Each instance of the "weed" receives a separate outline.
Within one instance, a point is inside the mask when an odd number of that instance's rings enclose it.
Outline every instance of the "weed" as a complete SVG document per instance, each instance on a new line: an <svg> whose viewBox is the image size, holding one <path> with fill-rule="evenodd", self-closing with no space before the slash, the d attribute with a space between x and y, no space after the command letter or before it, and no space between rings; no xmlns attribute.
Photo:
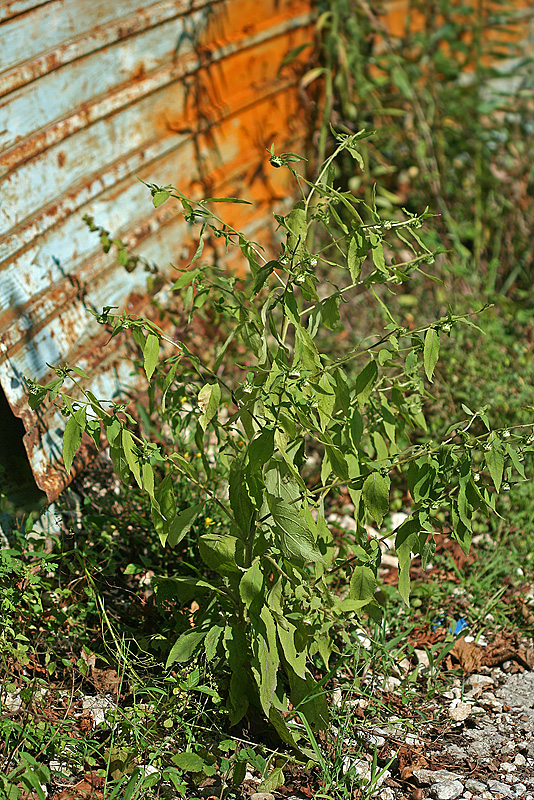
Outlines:
<svg viewBox="0 0 534 800"><path fill-rule="evenodd" d="M153 524L164 547L179 547L202 516L205 527L191 544L199 558L178 574L154 581L160 609L169 608L175 628L165 667L205 658L219 676L230 724L266 716L280 739L302 755L317 757L314 751L299 743L299 730L286 715L291 706L300 709L307 737L327 726L327 703L310 667L317 658L325 670L344 637L345 621L355 614L381 619L382 610L375 594L381 551L377 540L367 536L366 522L380 526L388 511L391 476L407 484L413 500L409 516L395 532L400 594L408 602L412 550L427 564L434 554L436 526L449 531L468 553L475 511L495 513L495 495L514 473L525 476L518 454L531 452L521 425L510 430L491 430L485 409L464 407L464 419L453 424L438 441L422 441L424 381L432 382L442 340L455 326L472 323L468 315L447 315L432 323L406 328L397 322L387 305L388 294L434 260L418 232L426 216L405 212L403 219L384 220L372 206L335 187L336 159L348 154L360 167L364 166L357 147L366 134L334 134L334 149L311 182L295 171L300 159L294 154L269 152L270 164L290 170L302 197L287 216L274 215L286 238L277 257L267 261L258 247L208 209L209 204L240 201L223 197L194 202L172 187L149 186L155 206L176 198L189 225L200 225L199 243L191 264L173 283L190 318L211 303L228 337L213 359L202 359L183 341L175 341L150 320L117 314L108 306L97 317L115 335L129 329L142 354L139 364L150 383L148 414L167 438L169 446L145 437L126 405L97 399L83 384L89 378L79 367L56 368L56 378L43 387L28 380L32 408L49 398L68 416L62 448L67 471L86 432L98 443L104 428L115 472L126 485L132 478L149 498ZM340 327L340 308L350 294L366 292L385 316L384 328L365 337L354 349L332 356L317 349L324 337ZM337 555L325 515L325 504L344 487L354 504L355 536L348 550ZM238 249L250 267L250 279L239 281L202 261L206 236ZM401 240L411 255L401 263L386 260L383 244L389 235ZM182 509L176 503L172 475L194 487L197 501ZM320 474L306 474L307 448L319 453ZM349 594L333 594L331 585L343 571ZM330 268L323 286L319 286L319 263ZM231 348L235 339L243 349L236 365ZM175 350L160 361L160 343ZM216 510L222 523L211 530ZM346 368L358 363L354 380ZM65 381L77 391L61 392Z"/></svg>

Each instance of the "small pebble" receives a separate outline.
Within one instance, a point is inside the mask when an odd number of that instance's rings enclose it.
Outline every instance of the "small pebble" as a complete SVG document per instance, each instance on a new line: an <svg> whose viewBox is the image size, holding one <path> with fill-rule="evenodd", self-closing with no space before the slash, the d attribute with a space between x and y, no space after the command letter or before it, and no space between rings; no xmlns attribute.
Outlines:
<svg viewBox="0 0 534 800"><path fill-rule="evenodd" d="M470 704L460 702L455 706L450 708L448 714L449 718L456 722L460 722L466 720L470 716L472 708Z"/></svg>
<svg viewBox="0 0 534 800"><path fill-rule="evenodd" d="M510 786L502 782L495 780L488 780L488 787L490 791L493 795L500 794L506 797L514 796L512 790Z"/></svg>
<svg viewBox="0 0 534 800"><path fill-rule="evenodd" d="M480 781L473 779L468 779L465 785L468 790L475 794L483 792L486 788L486 784Z"/></svg>
<svg viewBox="0 0 534 800"><path fill-rule="evenodd" d="M250 800L275 800L274 796L270 793L262 792L257 792L255 793L254 793L250 796Z"/></svg>
<svg viewBox="0 0 534 800"><path fill-rule="evenodd" d="M430 790L430 796L436 800L455 800L462 795L464 788L462 784L459 780L445 780L433 785Z"/></svg>
<svg viewBox="0 0 534 800"><path fill-rule="evenodd" d="M526 760L525 756L520 753L516 755L514 759L514 763L518 766L525 766L526 764Z"/></svg>

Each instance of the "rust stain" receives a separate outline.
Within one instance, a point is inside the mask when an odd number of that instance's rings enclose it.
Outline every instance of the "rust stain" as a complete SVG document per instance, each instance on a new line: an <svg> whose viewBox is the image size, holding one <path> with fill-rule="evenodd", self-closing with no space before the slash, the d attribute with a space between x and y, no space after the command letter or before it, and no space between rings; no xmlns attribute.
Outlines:
<svg viewBox="0 0 534 800"><path fill-rule="evenodd" d="M106 287L123 293L118 302L131 314L150 311L142 270L128 276L116 263L113 252L106 255L97 250L97 241L77 234L71 246L73 218L87 211L130 246L155 258L163 252L162 279L173 274L169 261L183 268L194 245L177 203L170 203L150 212L149 199L133 192L138 176L148 181L172 182L195 197L204 194L207 186L227 195L236 194L257 203L257 207L231 206L228 220L248 230L266 246L270 244L267 216L273 202L286 202L287 188L280 175L264 171L265 148L275 138L280 149L297 149L305 134L295 77L275 75L286 50L311 39L312 0L232 0L148 0L139 13L73 37L0 75L0 95L31 83L34 98L41 76L65 68L75 60L79 69L84 56L149 30L165 20L183 18L185 34L194 38L195 46L180 54L179 46L169 63L142 58L127 60L119 81L103 94L86 95L66 116L48 119L18 138L15 126L8 146L0 155L0 180L12 194L17 222L0 239L0 285L16 276L16 265L21 265L39 291L23 293L15 305L0 306L0 376L15 414L21 417L26 428L25 444L38 485L53 500L72 479L62 469L59 431L64 422L51 408L35 414L29 409L21 387L10 389L9 375L32 374L31 354L40 359L40 379L47 379L46 354L48 349L70 363L78 363L98 382L119 373L129 379L127 343L116 341L114 351L107 346L108 338L88 317L84 305L106 296ZM28 174L40 188L25 206L15 192ZM65 273L50 268L45 259L55 255L54 245L65 251ZM91 440L85 441L72 470L80 470L91 455ZM93 172L93 164L92 145L92 136L99 155L99 169ZM112 148L119 133L125 143L124 152ZM47 5L62 13L63 2L52 0ZM52 170L48 195L46 169ZM115 213L127 203L128 212Z"/></svg>

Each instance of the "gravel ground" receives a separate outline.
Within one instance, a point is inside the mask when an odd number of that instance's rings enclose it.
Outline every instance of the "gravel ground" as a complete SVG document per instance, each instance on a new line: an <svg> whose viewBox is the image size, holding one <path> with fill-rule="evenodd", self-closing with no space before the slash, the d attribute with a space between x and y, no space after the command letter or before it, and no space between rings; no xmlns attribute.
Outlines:
<svg viewBox="0 0 534 800"><path fill-rule="evenodd" d="M507 674L501 669L486 670L478 674L473 674L465 680L462 691L459 681L446 693L448 724L422 726L415 736L398 726L395 730L376 728L370 732L370 740L380 746L381 761L399 754L391 766L390 773L377 794L380 800L391 800L432 798L436 800L498 800L502 798L534 799L534 672L529 671ZM418 762L430 764L430 768L417 766ZM365 767L362 763L361 774L365 777Z"/></svg>

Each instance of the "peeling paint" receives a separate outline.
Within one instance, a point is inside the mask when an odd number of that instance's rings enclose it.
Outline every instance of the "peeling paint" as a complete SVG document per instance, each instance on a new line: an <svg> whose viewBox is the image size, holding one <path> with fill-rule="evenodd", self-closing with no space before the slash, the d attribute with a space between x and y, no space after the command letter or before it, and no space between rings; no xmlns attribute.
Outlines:
<svg viewBox="0 0 534 800"><path fill-rule="evenodd" d="M46 380L50 374L49 364L78 364L90 374L90 386L97 396L116 397L132 381L125 340L104 346L108 338L86 309L110 304L139 314L150 304L143 269L128 273L98 247L98 240L80 220L85 213L170 275L170 262L183 267L190 244L187 227L176 205L171 202L153 210L147 190L138 179L163 184L171 182L194 196L203 183L225 194L237 194L255 202L255 207L232 206L233 222L265 240L272 201L283 202L287 192L279 171L264 172L265 149L274 139L279 149L299 149L306 134L296 80L291 71L277 78L278 64L288 50L313 38L312 0L147 0L140 9L138 0L90 0L0 0L0 382L14 414L22 419L26 430L24 441L37 485L53 500L71 479L62 469L61 438L65 420L52 409L34 412L28 408L23 376ZM73 474L91 454L88 443L74 463Z"/></svg>

